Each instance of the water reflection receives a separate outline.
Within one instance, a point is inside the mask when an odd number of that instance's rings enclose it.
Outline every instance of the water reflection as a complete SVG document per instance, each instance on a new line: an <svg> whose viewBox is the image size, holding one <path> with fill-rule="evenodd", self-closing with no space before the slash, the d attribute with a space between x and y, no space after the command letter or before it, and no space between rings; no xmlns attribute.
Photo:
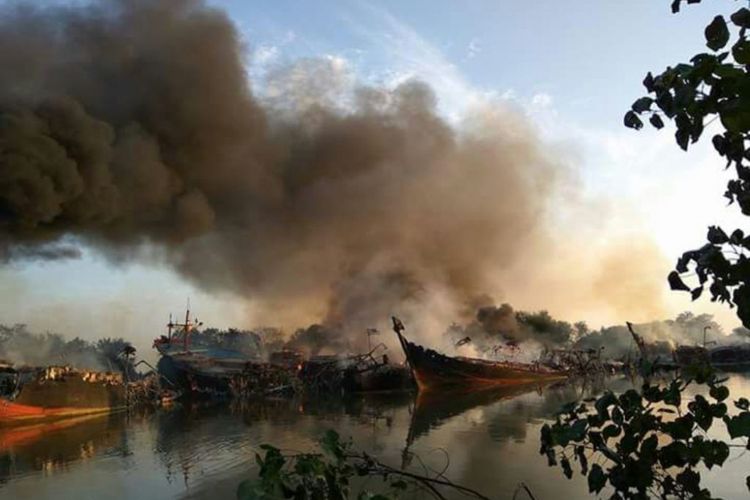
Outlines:
<svg viewBox="0 0 750 500"><path fill-rule="evenodd" d="M549 468L538 454L539 427L566 403L599 394L608 387L620 393L638 382L625 378L604 379L519 387L470 393L384 394L345 398L278 399L225 405L176 405L173 409L135 415L119 415L0 431L0 495L15 498L73 497L144 498L232 498L239 482L255 474L255 453L261 443L270 443L287 450L311 450L325 430L333 428L346 437L352 437L358 448L373 453L386 462L422 471L424 467L440 470L449 462L448 477L500 498L510 498L521 480L531 486L537 498L585 497L588 490L584 479L576 477L568 482L557 468ZM749 394L750 380L734 374L730 382L734 398ZM728 470L750 465L745 457L733 462ZM720 487L713 494L721 494L722 480L712 472L708 478Z"/></svg>
<svg viewBox="0 0 750 500"><path fill-rule="evenodd" d="M46 476L65 471L68 464L76 461L89 460L100 454L117 454L127 457L128 449L125 428L125 417L121 414L108 416L86 416L49 423L0 429L0 483L7 483L11 478L40 473Z"/></svg>

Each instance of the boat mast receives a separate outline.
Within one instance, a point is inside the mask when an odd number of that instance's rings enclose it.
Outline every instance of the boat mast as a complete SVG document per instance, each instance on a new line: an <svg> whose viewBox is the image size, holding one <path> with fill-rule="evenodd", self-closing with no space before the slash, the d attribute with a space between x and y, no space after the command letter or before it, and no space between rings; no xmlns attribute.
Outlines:
<svg viewBox="0 0 750 500"><path fill-rule="evenodd" d="M183 335L184 343L184 349L188 352L189 346L189 334L191 329L190 318L190 300L188 297L187 303L185 319L184 328L184 337Z"/></svg>
<svg viewBox="0 0 750 500"><path fill-rule="evenodd" d="M172 313L170 313L169 317L169 321L167 325L168 329L168 342L171 343L172 337L172 331L174 327L175 326L173 322Z"/></svg>
<svg viewBox="0 0 750 500"><path fill-rule="evenodd" d="M706 346L706 340L707 330L711 329L711 326L709 325L703 327L703 347L705 350Z"/></svg>
<svg viewBox="0 0 750 500"><path fill-rule="evenodd" d="M189 351L190 343L190 334L195 327L203 325L196 318L190 319L190 301L188 297L184 323L173 323L171 313L170 316L170 321L168 324L170 343L172 339L172 329L178 327L182 328L183 336L183 346L185 351Z"/></svg>

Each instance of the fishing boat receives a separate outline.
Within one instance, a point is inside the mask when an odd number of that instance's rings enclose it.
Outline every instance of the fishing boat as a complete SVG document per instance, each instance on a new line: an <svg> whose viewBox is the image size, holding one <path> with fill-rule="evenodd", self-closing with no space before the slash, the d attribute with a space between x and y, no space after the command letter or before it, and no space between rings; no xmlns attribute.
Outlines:
<svg viewBox="0 0 750 500"><path fill-rule="evenodd" d="M233 379L242 374L250 364L261 362L257 355L258 345L255 353L243 352L237 349L225 348L219 345L194 341L193 335L203 323L190 316L190 309L188 304L183 324L172 320L171 316L167 325L168 333L154 340L153 346L161 356L157 365L159 374L186 392L194 396L227 397L231 394L231 384Z"/></svg>
<svg viewBox="0 0 750 500"><path fill-rule="evenodd" d="M525 384L536 382L567 379L567 372L553 369L538 363L523 363L504 361L494 361L464 357L451 357L431 349L427 349L408 340L403 336L404 325L398 318L393 317L393 329L397 335L420 391L424 391L437 387L463 386L477 389L495 386L503 386Z"/></svg>
<svg viewBox="0 0 750 500"><path fill-rule="evenodd" d="M108 372L86 371L77 370L67 366L50 366L43 368L28 367L18 368L4 363L0 368L0 425L13 425L52 420L62 418L113 412L123 410L127 407L126 387L120 374Z"/></svg>

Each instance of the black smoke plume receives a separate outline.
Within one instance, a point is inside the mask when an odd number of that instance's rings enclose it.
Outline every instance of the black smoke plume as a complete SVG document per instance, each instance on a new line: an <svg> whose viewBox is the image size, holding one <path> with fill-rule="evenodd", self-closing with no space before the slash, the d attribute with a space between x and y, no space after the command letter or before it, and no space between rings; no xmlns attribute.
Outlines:
<svg viewBox="0 0 750 500"><path fill-rule="evenodd" d="M322 62L274 72L278 93L266 101L253 93L245 69L246 48L226 15L198 0L110 0L82 6L46 7L7 4L0 13L0 213L0 256L37 255L64 238L74 238L118 261L148 256L161 260L204 289L230 291L253 301L263 323L300 326L315 321L360 331L396 312L416 317L428 306L449 316L481 294L503 286L503 272L530 248L546 246L546 215L555 191L564 180L566 167L546 149L519 113L487 107L473 111L458 125L450 125L437 113L435 96L427 85L412 81L393 88L357 87L338 100L323 99L305 81L329 77ZM493 312L477 321L500 321Z"/></svg>

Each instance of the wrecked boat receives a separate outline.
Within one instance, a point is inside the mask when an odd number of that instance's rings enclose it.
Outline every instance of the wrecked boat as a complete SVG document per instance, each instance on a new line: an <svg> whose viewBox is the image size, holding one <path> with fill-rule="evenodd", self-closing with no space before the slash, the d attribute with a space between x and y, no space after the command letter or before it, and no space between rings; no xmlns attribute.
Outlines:
<svg viewBox="0 0 750 500"><path fill-rule="evenodd" d="M181 389L186 394L196 397L206 397L214 399L235 398L247 398L274 394L291 393L296 391L296 375L302 365L302 354L289 349L270 354L270 362L263 362L260 356L260 345L253 345L246 349L228 348L223 345L195 343L192 338L193 331L203 324L196 319L191 318L189 306L183 323L173 322L171 318L167 325L168 333L155 340L153 345L161 356L157 365L158 373Z"/></svg>
<svg viewBox="0 0 750 500"><path fill-rule="evenodd" d="M678 345L672 351L671 359L657 353L653 344L645 341L643 337L634 331L632 323L626 322L628 328L639 350L642 359L650 363L654 369L662 369L667 370L699 365L709 365L717 369L729 371L734 370L744 370L750 368L750 344L716 345L716 342L707 342L705 338L705 328L703 345Z"/></svg>
<svg viewBox="0 0 750 500"><path fill-rule="evenodd" d="M700 364L709 364L715 368L719 369L728 370L750 368L750 345L725 345L709 348L701 346L692 346L683 345L676 347L673 353L674 362L679 366L686 366Z"/></svg>
<svg viewBox="0 0 750 500"><path fill-rule="evenodd" d="M492 361L474 358L460 357L451 357L408 341L403 335L404 325L398 318L392 317L394 331L397 335L419 389L423 391L436 387L457 386L484 388L492 386L515 385L543 381L561 380L568 377L567 371L554 369L539 363L524 363L504 361Z"/></svg>
<svg viewBox="0 0 750 500"><path fill-rule="evenodd" d="M212 346L191 345L191 332L203 324L190 316L190 311L188 307L183 323L173 322L171 318L167 325L168 333L154 340L153 346L161 356L157 365L158 373L185 391L195 395L228 396L231 391L231 380L242 373L251 357L241 352Z"/></svg>
<svg viewBox="0 0 750 500"><path fill-rule="evenodd" d="M0 368L0 425L8 425L39 422L61 418L112 412L127 409L127 391L121 374L108 372L87 371L77 370L67 366L51 366L43 368L24 367L18 368L4 363Z"/></svg>
<svg viewBox="0 0 750 500"><path fill-rule="evenodd" d="M308 391L317 392L343 392L347 393L364 392L379 392L409 390L413 388L413 382L409 369L404 366L391 364L388 357L384 352L387 348L384 344L380 344L364 354L345 356L315 356L304 362L299 373L300 380Z"/></svg>

